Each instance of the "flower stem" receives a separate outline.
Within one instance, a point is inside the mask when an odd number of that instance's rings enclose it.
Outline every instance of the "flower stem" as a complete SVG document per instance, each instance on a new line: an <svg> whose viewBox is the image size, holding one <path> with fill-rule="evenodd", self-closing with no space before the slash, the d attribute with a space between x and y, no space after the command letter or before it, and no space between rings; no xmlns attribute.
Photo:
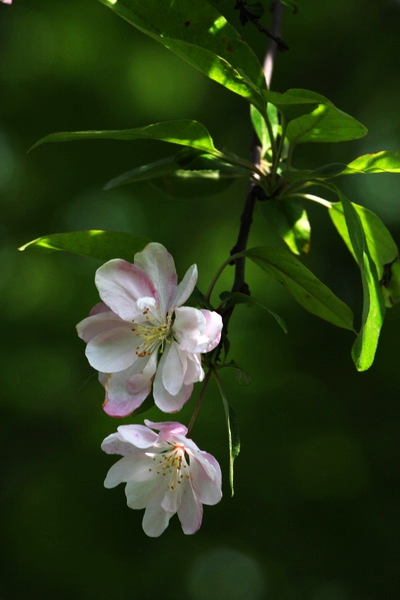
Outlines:
<svg viewBox="0 0 400 600"><path fill-rule="evenodd" d="M193 427L197 417L203 398L213 370L211 366L205 376L202 387L199 394L190 422L188 426L188 434L190 433Z"/></svg>

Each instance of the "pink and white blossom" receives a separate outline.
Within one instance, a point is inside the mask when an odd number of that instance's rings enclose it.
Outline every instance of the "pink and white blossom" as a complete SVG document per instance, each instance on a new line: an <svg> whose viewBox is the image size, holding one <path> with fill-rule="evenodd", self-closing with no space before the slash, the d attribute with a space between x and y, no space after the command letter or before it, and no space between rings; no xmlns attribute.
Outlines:
<svg viewBox="0 0 400 600"><path fill-rule="evenodd" d="M105 439L102 444L102 449L109 454L118 454L123 456L108 472L104 484L106 488L112 488L123 482L127 484L125 489L128 506L133 509L146 509L143 519L143 531L150 537L159 537L167 527L172 516L177 512L184 534L193 534L201 527L203 512L203 504L214 505L219 502L222 496L221 487L221 471L218 461L210 454L200 450L194 442L186 437L188 429L183 425L176 422L155 423L145 419L145 425L125 425L118 427L118 431ZM159 430L158 435L153 429Z"/></svg>
<svg viewBox="0 0 400 600"><path fill-rule="evenodd" d="M0 2L4 3L5 4L12 4L12 0L0 0Z"/></svg>
<svg viewBox="0 0 400 600"><path fill-rule="evenodd" d="M194 289L197 279L197 266L192 265L178 286L173 258L161 244L151 243L134 256L134 265L122 259L111 260L97 269L95 281L102 302L95 306L88 317L77 325L78 334L87 344L86 355L91 366L99 371L99 379L106 391L104 410L108 415L122 417L130 414L141 405L152 389L155 403L163 412L174 412L179 410L191 395L194 383L204 380L204 373L201 362L201 354L213 350L221 340L222 318L217 312L182 306Z"/></svg>

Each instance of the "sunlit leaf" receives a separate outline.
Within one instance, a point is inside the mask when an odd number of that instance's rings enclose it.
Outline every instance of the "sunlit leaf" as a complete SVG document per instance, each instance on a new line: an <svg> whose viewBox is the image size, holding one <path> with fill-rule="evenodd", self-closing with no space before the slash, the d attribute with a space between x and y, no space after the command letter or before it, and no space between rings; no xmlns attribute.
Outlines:
<svg viewBox="0 0 400 600"><path fill-rule="evenodd" d="M319 106L321 100L317 100L314 96L309 97L310 92L306 90L296 89L290 89L283 93L280 93L268 90L264 92L264 98L281 112L287 125L292 120L309 113Z"/></svg>
<svg viewBox="0 0 400 600"><path fill-rule="evenodd" d="M19 248L22 251L30 251L42 253L50 253L56 251L63 251L87 257L99 259L105 261L115 258L121 258L132 262L135 253L142 250L150 241L148 238L135 236L124 232L114 232L99 230L90 230L88 231L78 231L66 233L53 234L39 238L30 242Z"/></svg>
<svg viewBox="0 0 400 600"><path fill-rule="evenodd" d="M265 104L261 92L266 86L261 66L255 54L248 44L244 42L239 34L215 8L203 0L132 0L99 0L141 31L156 40L188 63L231 91L245 97L263 111Z"/></svg>
<svg viewBox="0 0 400 600"><path fill-rule="evenodd" d="M380 283L386 306L391 307L400 300L400 281L399 256L398 249L390 233L378 216L368 209L362 206L352 203L353 208L357 213L362 226L368 247L369 253L377 269L377 277ZM356 254L350 239L341 203L334 203L329 213L336 228L357 261Z"/></svg>
<svg viewBox="0 0 400 600"><path fill-rule="evenodd" d="M369 368L373 362L385 313L385 304L375 264L372 260L362 222L358 212L349 200L338 189L338 194L342 205L349 238L356 260L360 268L363 288L363 307L361 328L352 349L352 357L358 370L363 371Z"/></svg>
<svg viewBox="0 0 400 600"><path fill-rule="evenodd" d="M211 136L205 127L196 121L192 120L177 120L167 122L152 124L144 127L120 130L98 131L62 132L50 134L42 138L33 145L30 150L45 143L56 142L64 142L93 139L95 140L104 139L122 140L125 141L141 139L151 139L163 141L186 146L210 153L220 155L215 148Z"/></svg>
<svg viewBox="0 0 400 600"><path fill-rule="evenodd" d="M349 307L341 300L306 267L294 256L287 250L271 246L249 248L244 254L269 275L281 283L300 305L310 312L340 327L353 331L353 315Z"/></svg>
<svg viewBox="0 0 400 600"><path fill-rule="evenodd" d="M385 172L400 173L400 149L395 149L393 150L387 150L363 155L350 162L341 174L368 173L380 173Z"/></svg>
<svg viewBox="0 0 400 600"><path fill-rule="evenodd" d="M355 159L347 165L343 163L333 163L322 166L314 170L301 170L291 169L283 172L283 176L292 181L301 181L324 180L343 175L383 173L400 173L400 149L388 150L363 155Z"/></svg>
<svg viewBox="0 0 400 600"><path fill-rule="evenodd" d="M262 148L261 156L264 157L271 147L272 143L271 144L270 134L263 115L251 104L250 113L252 122L255 132L256 132ZM278 110L273 104L269 103L267 106L267 113L270 124L273 137L276 139L280 125L279 124Z"/></svg>
<svg viewBox="0 0 400 600"><path fill-rule="evenodd" d="M280 200L273 199L260 203L261 210L271 225L274 227L293 253L298 254L308 252L310 245L310 238L311 228L307 214L301 201L296 198L287 198Z"/></svg>
<svg viewBox="0 0 400 600"><path fill-rule="evenodd" d="M379 217L369 209L354 203L351 203L359 218L363 229L368 248L369 253L376 266L379 280L383 276L384 266L393 262L398 256L398 249L390 233ZM342 203L333 203L329 213L334 224L343 239L357 261L357 258L349 233L347 226Z"/></svg>
<svg viewBox="0 0 400 600"><path fill-rule="evenodd" d="M310 102L314 101L317 105L312 111L290 121L287 127L286 133L287 137L292 144L298 144L308 142L336 142L356 139L365 136L367 132L367 128L354 118L335 107L333 103L323 96L312 91L300 89L289 90L285 93L286 97L292 98L294 103L298 100L304 102L308 99Z"/></svg>

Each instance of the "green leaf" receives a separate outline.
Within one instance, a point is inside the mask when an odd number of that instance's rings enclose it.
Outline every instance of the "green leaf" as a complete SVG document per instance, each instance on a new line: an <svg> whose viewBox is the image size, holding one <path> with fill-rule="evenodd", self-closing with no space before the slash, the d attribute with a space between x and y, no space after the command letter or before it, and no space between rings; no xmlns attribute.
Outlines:
<svg viewBox="0 0 400 600"><path fill-rule="evenodd" d="M287 327L285 322L279 315L251 296L243 293L226 291L220 294L220 299L224 301L224 308L240 304L244 304L250 307L255 306L267 311L271 315L272 315L283 331L287 334Z"/></svg>
<svg viewBox="0 0 400 600"><path fill-rule="evenodd" d="M126 260L132 262L135 253L140 251L150 242L149 238L134 236L128 233L120 232L112 232L100 230L89 230L55 234L42 237L32 241L19 248L20 251L32 251L42 253L50 253L56 251L64 251L83 256L107 261L114 258L121 258Z"/></svg>
<svg viewBox="0 0 400 600"><path fill-rule="evenodd" d="M290 89L283 93L274 92L269 90L265 91L263 95L267 102L275 106L280 112L284 118L286 125L292 120L309 113L318 107L321 102L312 96L309 98L310 91L299 89ZM323 97L318 95L320 99Z"/></svg>
<svg viewBox="0 0 400 600"><path fill-rule="evenodd" d="M306 104L307 98L310 102L314 101L317 105L312 111L308 113L291 120L286 129L286 136L292 144L296 144L308 142L337 142L357 139L366 135L367 131L366 127L354 118L335 107L333 103L323 96L311 91L300 89L288 90L285 94L288 98L292 98L295 105L296 99L300 105L300 100Z"/></svg>
<svg viewBox="0 0 400 600"><path fill-rule="evenodd" d="M290 8L294 14L298 13L300 9L299 8L298 3L293 0L280 0L282 4L283 4Z"/></svg>
<svg viewBox="0 0 400 600"><path fill-rule="evenodd" d="M341 300L306 267L287 250L271 246L250 248L244 254L269 275L281 283L300 305L311 313L340 327L354 331L353 326L353 315L349 307Z"/></svg>
<svg viewBox="0 0 400 600"><path fill-rule="evenodd" d="M284 171L282 175L291 181L301 181L324 180L343 175L380 173L400 173L400 149L386 150L363 155L355 159L347 165L343 163L333 163L322 166L314 170L300 170L292 169Z"/></svg>
<svg viewBox="0 0 400 600"><path fill-rule="evenodd" d="M240 437L237 417L233 408L229 403L225 394L219 377L214 370L214 375L222 398L228 431L229 457L229 479L232 497L234 494L234 461L240 452Z"/></svg>
<svg viewBox="0 0 400 600"><path fill-rule="evenodd" d="M393 150L387 150L363 155L357 158L347 165L347 166L342 172L343 175L359 173L380 173L385 172L400 173L400 149L395 149Z"/></svg>
<svg viewBox="0 0 400 600"><path fill-rule="evenodd" d="M305 181L313 182L314 181L326 180L342 174L346 167L345 163L330 163L317 168L314 170L300 170L291 168L287 169L282 172L282 177L292 182Z"/></svg>
<svg viewBox="0 0 400 600"><path fill-rule="evenodd" d="M366 371L373 362L384 317L385 309L384 300L378 277L376 266L370 254L362 222L356 209L343 193L337 190L342 205L349 238L354 254L361 271L363 291L363 307L361 328L352 349L352 357L358 371Z"/></svg>
<svg viewBox="0 0 400 600"><path fill-rule="evenodd" d="M385 265L391 264L395 261L399 254L398 249L389 231L378 216L368 209L355 203L351 203L353 208L357 214L361 224L367 244L369 253L376 266L378 278L381 279L384 272ZM342 203L338 202L333 204L329 212L331 218L336 228L356 260L358 260L347 226Z"/></svg>
<svg viewBox="0 0 400 600"><path fill-rule="evenodd" d="M206 154L190 148L185 148L174 156L135 168L116 177L105 184L104 189L108 189L144 180L154 180L154 185L166 193L175 197L198 196L222 192L229 187L235 178L249 178L250 174L249 170L232 165L210 154Z"/></svg>
<svg viewBox="0 0 400 600"><path fill-rule="evenodd" d="M377 272L377 277L379 281L384 298L386 307L391 307L400 300L400 283L399 256L398 249L390 233L379 217L365 207L352 203L353 208L357 213L363 229L368 248L369 253L375 265ZM336 228L356 260L357 258L350 237L346 223L342 203L333 203L329 213Z"/></svg>
<svg viewBox="0 0 400 600"><path fill-rule="evenodd" d="M151 184L165 194L172 197L187 199L212 195L224 192L232 185L234 179L223 175L218 171L207 171L203 170L199 171L178 170L173 173L168 173L163 176L150 181Z"/></svg>
<svg viewBox="0 0 400 600"><path fill-rule="evenodd" d="M272 145L267 125L265 119L258 109L251 105L250 108L250 114L253 126L256 133L261 144L262 151L260 156L264 157L271 148ZM274 105L269 103L267 106L267 113L269 121L271 125L272 134L276 140L280 126L278 113L277 109Z"/></svg>
<svg viewBox="0 0 400 600"><path fill-rule="evenodd" d="M120 130L97 131L64 132L54 133L43 137L30 148L31 150L45 143L58 142L64 142L93 139L109 139L126 141L140 139L153 139L186 146L219 156L220 154L215 148L211 136L205 127L201 124L193 120L178 120L153 124L144 127Z"/></svg>
<svg viewBox="0 0 400 600"><path fill-rule="evenodd" d="M231 91L244 97L257 106L262 111L265 105L261 92L266 86L261 66L255 54L248 44L244 42L239 34L217 10L204 0L132 0L99 0L104 4L145 34L162 44L181 58L213 80L219 83Z"/></svg>
<svg viewBox="0 0 400 600"><path fill-rule="evenodd" d="M293 253L298 254L308 252L310 245L310 238L311 228L306 211L303 206L302 201L295 198L285 198L283 199L271 199L267 201L259 203L262 212L272 226L274 227Z"/></svg>
<svg viewBox="0 0 400 600"><path fill-rule="evenodd" d="M152 179L179 169L179 165L176 161L175 156L174 156L135 168L116 177L106 183L102 188L106 190L136 182Z"/></svg>

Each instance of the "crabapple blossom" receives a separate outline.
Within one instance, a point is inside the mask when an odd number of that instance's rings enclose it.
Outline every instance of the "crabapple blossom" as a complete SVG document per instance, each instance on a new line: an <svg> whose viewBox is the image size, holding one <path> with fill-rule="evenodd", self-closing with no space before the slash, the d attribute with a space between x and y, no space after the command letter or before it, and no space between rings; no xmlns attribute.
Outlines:
<svg viewBox="0 0 400 600"><path fill-rule="evenodd" d="M194 383L204 380L204 373L201 363L201 354L209 352L216 347L220 340L223 319L217 312L182 306L194 289L197 279L197 266L192 265L178 286L173 258L160 243L151 243L134 256L134 265L122 259L113 259L101 266L96 272L95 281L102 301L93 308L89 316L77 325L78 334L87 344L86 355L91 366L99 371L99 379L106 391L104 410L109 415L122 417L131 413L141 405L152 389L155 403L163 412L174 412L180 409L191 395Z"/></svg>
<svg viewBox="0 0 400 600"><path fill-rule="evenodd" d="M0 0L0 2L4 3L5 4L12 4L12 0Z"/></svg>
<svg viewBox="0 0 400 600"><path fill-rule="evenodd" d="M184 534L193 534L200 528L203 514L203 504L214 505L219 502L222 496L221 487L221 470L218 462L212 455L199 449L194 442L186 437L188 430L184 425L176 422L156 423L145 419L145 425L125 425L118 427L117 433L111 434L102 442L102 449L109 454L118 454L124 456L108 470L104 484L106 488L112 488L125 481L128 506L133 509L146 509L143 519L143 531L150 537L159 537L167 527L172 516L177 512ZM158 435L153 429L159 430Z"/></svg>

